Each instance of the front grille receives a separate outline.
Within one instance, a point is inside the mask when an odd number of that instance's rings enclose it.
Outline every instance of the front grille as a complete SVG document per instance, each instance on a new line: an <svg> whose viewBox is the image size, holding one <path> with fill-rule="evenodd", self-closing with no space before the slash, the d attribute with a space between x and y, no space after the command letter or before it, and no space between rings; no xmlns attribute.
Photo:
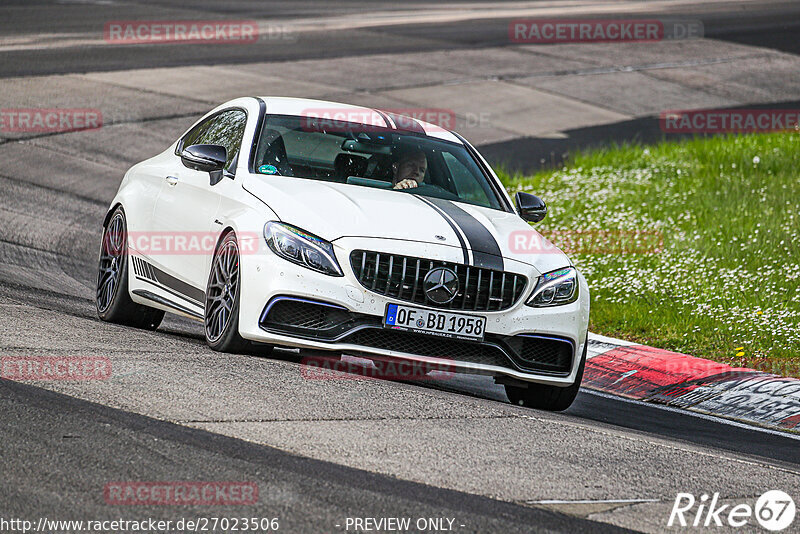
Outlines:
<svg viewBox="0 0 800 534"><path fill-rule="evenodd" d="M343 338L341 342L375 348L431 357L497 366L507 368L511 366L509 361L502 349L491 345L466 342L386 329L374 329L370 328L359 330Z"/></svg>
<svg viewBox="0 0 800 534"><path fill-rule="evenodd" d="M382 295L409 302L440 308L479 311L497 311L509 308L515 304L523 294L527 281L524 275L442 261L368 251L356 250L350 254L351 265L358 280L366 289ZM445 267L454 271L459 279L459 289L455 298L449 303L441 305L428 300L423 290L423 281L428 272L436 267Z"/></svg>

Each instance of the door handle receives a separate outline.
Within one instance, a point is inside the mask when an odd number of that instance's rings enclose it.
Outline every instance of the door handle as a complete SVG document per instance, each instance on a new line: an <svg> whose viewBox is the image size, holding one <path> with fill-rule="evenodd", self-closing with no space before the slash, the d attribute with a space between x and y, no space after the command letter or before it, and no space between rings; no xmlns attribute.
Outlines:
<svg viewBox="0 0 800 534"><path fill-rule="evenodd" d="M166 176L166 180L169 185L171 186L175 186L178 182L178 178L173 176Z"/></svg>

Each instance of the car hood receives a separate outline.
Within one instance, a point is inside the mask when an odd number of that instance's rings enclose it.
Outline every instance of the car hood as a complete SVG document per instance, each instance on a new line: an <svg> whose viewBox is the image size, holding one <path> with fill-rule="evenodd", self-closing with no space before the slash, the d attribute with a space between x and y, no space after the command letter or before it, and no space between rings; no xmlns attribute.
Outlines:
<svg viewBox="0 0 800 534"><path fill-rule="evenodd" d="M561 251L550 244L516 214L502 211L396 191L391 191L360 186L281 176L248 175L243 185L245 189L270 207L282 221L294 225L329 241L345 237L364 237L416 241L457 247L463 251L467 263L492 268L502 268L503 261L497 262L495 258L505 258L525 263L542 273L569 265L570 261Z"/></svg>

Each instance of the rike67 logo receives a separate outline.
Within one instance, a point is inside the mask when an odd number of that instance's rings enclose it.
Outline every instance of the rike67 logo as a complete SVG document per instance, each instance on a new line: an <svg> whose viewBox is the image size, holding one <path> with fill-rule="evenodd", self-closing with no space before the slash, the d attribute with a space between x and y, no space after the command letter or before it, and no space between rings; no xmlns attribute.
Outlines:
<svg viewBox="0 0 800 534"><path fill-rule="evenodd" d="M792 498L785 492L778 490L772 490L764 493L756 501L754 507L747 503L736 503L720 504L719 493L714 493L710 499L708 494L702 494L698 500L691 493L678 493L667 524L668 527L699 527L703 528L727 526L737 528L747 525L754 525L753 518L762 527L770 531L782 531L793 523L796 512L795 504Z"/></svg>

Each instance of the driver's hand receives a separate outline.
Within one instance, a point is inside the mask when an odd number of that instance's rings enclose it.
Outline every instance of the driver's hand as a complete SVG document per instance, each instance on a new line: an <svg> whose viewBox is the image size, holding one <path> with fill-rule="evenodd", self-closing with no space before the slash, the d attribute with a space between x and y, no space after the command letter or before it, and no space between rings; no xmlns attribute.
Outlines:
<svg viewBox="0 0 800 534"><path fill-rule="evenodd" d="M394 185L393 189L406 189L419 187L417 181L412 179L405 179Z"/></svg>

